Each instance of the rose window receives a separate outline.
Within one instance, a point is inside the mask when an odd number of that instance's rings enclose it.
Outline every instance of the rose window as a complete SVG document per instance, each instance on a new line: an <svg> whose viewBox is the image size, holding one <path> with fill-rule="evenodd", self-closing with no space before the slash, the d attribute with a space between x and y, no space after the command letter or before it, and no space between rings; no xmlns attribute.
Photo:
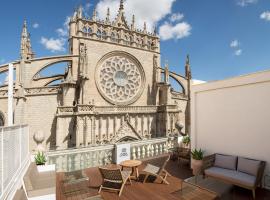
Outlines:
<svg viewBox="0 0 270 200"><path fill-rule="evenodd" d="M134 59L122 56L113 56L104 60L101 64L97 69L96 74L96 79L97 85L103 97L109 101L114 104L128 104L134 102L140 95L143 89L144 73L141 66L137 63Z"/></svg>

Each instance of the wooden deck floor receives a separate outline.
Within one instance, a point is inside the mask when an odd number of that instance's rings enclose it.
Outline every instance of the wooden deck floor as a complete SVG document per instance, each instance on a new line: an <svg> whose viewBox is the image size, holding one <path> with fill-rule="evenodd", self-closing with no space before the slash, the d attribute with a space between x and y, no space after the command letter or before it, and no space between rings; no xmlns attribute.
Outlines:
<svg viewBox="0 0 270 200"><path fill-rule="evenodd" d="M101 196L106 200L119 200L117 199L126 200L181 200L180 192L174 192L177 191L181 188L181 181L191 176L192 176L191 170L189 169L188 165L183 164L179 166L177 163L178 162L170 161L167 165L166 169L172 176L168 178L170 185L160 184L160 180L150 180L144 184L141 182L132 181L132 185L128 184L126 185L120 198L119 198L117 193L105 191L101 192ZM64 195L62 186L61 181L64 175L63 173L57 173L57 200L79 200L84 199L88 197L98 195L98 190L102 180L98 170L98 168L90 168L85 170L85 172L91 181L73 185L72 188L74 192L67 193ZM233 191L225 196L224 200L247 200L252 199L251 192L247 190L239 188L234 188ZM270 199L270 191L265 190L261 189L257 189L256 193L257 199L262 200ZM158 159L153 159L149 161L143 162L143 165L138 169L140 170L143 168L146 162L149 162L154 164L158 162ZM111 167L115 167L113 164Z"/></svg>

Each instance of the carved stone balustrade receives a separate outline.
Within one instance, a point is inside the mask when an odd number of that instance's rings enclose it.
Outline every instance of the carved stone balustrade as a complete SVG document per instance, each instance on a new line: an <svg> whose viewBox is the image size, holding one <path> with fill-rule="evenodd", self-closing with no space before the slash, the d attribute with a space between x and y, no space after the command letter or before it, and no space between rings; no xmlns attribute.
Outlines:
<svg viewBox="0 0 270 200"><path fill-rule="evenodd" d="M109 164L114 162L113 159L113 155L115 147L114 145L104 145L102 146L95 146L83 148L73 149L64 150L52 151L47 152L48 162L50 164L56 164L56 171L71 171L83 169L91 167L101 166ZM166 138L159 138L155 139L143 140L132 142L130 142L131 146L131 159L142 159L160 155L166 153L177 146L177 139L173 137Z"/></svg>

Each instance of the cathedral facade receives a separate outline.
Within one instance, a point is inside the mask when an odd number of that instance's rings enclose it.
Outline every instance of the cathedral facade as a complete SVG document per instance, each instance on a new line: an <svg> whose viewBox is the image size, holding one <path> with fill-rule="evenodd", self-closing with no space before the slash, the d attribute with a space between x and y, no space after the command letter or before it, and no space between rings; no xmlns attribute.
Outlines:
<svg viewBox="0 0 270 200"><path fill-rule="evenodd" d="M156 32L149 33L145 23L143 30L136 29L134 16L131 24L128 24L125 18L123 1L121 0L118 13L115 19L111 19L109 9L105 20L99 20L95 10L91 18L84 17L82 7L76 10L69 23L69 55L36 58L32 50L26 23L24 24L21 39L21 58L13 63L16 76L14 87L14 124L29 124L30 130L30 150L35 150L40 141L46 150L53 150L85 147L131 141L136 141L187 134L189 129L189 99L191 74L189 65L189 61L187 57L184 76L170 71L168 65L162 68L160 62L160 40ZM0 123L6 124L7 118L7 84L0 86ZM43 76L41 72L53 65L62 63L67 64L67 69L65 73L51 76ZM174 91L170 82L172 78L181 86L182 91ZM5 73L8 69L8 65L1 65L0 73ZM62 80L57 85L51 85L56 80Z"/></svg>

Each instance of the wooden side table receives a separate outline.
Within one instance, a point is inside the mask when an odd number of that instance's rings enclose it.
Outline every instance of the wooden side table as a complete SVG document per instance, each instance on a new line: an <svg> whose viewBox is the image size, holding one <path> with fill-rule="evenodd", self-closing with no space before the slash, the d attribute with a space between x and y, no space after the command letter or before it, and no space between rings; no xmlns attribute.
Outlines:
<svg viewBox="0 0 270 200"><path fill-rule="evenodd" d="M131 168L132 170L131 176L132 175L134 175L129 177L137 180L139 176L138 168L142 163L142 161L136 160L125 160L127 161L122 161L120 164L120 165L123 171L124 167L127 168ZM132 174L136 173L135 174L135 175Z"/></svg>

